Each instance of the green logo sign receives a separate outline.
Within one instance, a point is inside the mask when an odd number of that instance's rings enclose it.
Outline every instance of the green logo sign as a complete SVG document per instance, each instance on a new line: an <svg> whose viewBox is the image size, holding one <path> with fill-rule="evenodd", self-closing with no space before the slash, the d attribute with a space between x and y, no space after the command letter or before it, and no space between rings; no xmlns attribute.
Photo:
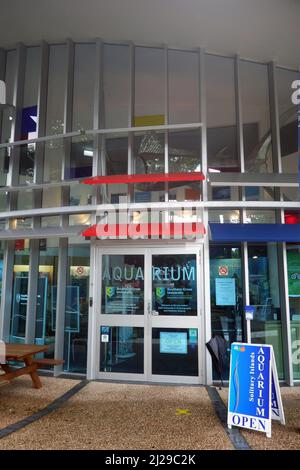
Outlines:
<svg viewBox="0 0 300 470"><path fill-rule="evenodd" d="M112 298L115 294L116 292L116 288L114 287L106 287L106 295L108 298Z"/></svg>
<svg viewBox="0 0 300 470"><path fill-rule="evenodd" d="M166 289L163 287L156 287L156 297L159 297L157 298L162 299L164 296L166 292Z"/></svg>

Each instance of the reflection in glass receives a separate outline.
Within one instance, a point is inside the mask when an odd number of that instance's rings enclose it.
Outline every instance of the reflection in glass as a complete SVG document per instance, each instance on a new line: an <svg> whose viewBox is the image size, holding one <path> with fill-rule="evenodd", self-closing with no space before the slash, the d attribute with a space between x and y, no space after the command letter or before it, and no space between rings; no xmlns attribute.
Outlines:
<svg viewBox="0 0 300 470"><path fill-rule="evenodd" d="M152 255L152 309L154 315L197 316L197 282L196 255L190 254L188 255Z"/></svg>
<svg viewBox="0 0 300 470"><path fill-rule="evenodd" d="M291 342L292 354L292 359L294 380L300 380L300 363L299 359L300 337L300 244L287 244L287 260L288 282L288 290L290 313Z"/></svg>
<svg viewBox="0 0 300 470"><path fill-rule="evenodd" d="M103 255L102 260L102 314L138 315L144 315L144 255Z"/></svg>
<svg viewBox="0 0 300 470"><path fill-rule="evenodd" d="M65 327L64 348L64 370L68 371L84 373L86 371L87 351L88 318L89 304L89 286L90 264L90 246L86 244L69 244L68 251L68 267L66 291Z"/></svg>
<svg viewBox="0 0 300 470"><path fill-rule="evenodd" d="M104 127L108 129L113 128L123 128L128 126L130 75L130 52L128 46L105 44L103 53L104 69L103 75L104 83L104 96L105 118Z"/></svg>
<svg viewBox="0 0 300 470"><path fill-rule="evenodd" d="M134 126L161 125L165 124L164 109L165 109L164 84L164 50L159 48L137 47L135 49L135 89L134 112Z"/></svg>
<svg viewBox="0 0 300 470"><path fill-rule="evenodd" d="M9 341L13 343L23 343L25 340L26 318L27 313L28 293L29 267L29 239L21 240L16 241L14 258L13 279L12 294L13 292L10 336Z"/></svg>
<svg viewBox="0 0 300 470"><path fill-rule="evenodd" d="M152 328L152 373L158 375L198 376L198 328L182 328Z"/></svg>
<svg viewBox="0 0 300 470"><path fill-rule="evenodd" d="M244 61L240 61L241 88L242 106L245 167L247 172L252 172L269 173L273 171L272 150L272 139L270 121L270 107L268 67L267 65Z"/></svg>
<svg viewBox="0 0 300 470"><path fill-rule="evenodd" d="M276 71L276 77L280 130L280 143L281 147L282 169L283 173L294 174L298 173L298 161L297 157L298 147L298 121L297 116L298 106L292 102L291 96L292 94L292 82L300 79L300 74L298 72L277 68ZM289 200L298 200L297 195L289 190L294 188L283 188L286 193L292 197L285 199ZM292 198L296 195L296 199Z"/></svg>
<svg viewBox="0 0 300 470"><path fill-rule="evenodd" d="M165 171L164 156L164 134L152 131L142 134L135 134L134 139L134 174L149 174L164 173ZM163 182L161 183L142 183L134 185L134 202L157 202L164 201L165 187Z"/></svg>
<svg viewBox="0 0 300 470"><path fill-rule="evenodd" d="M53 358L54 356L55 342L55 331L54 326L56 323L53 317L57 311L54 308L53 298L54 286L57 286L58 258L58 250L59 240L48 238L49 239L40 240L39 255L39 268L38 289L36 309L36 319L35 340L36 344L43 345L48 345L48 350L44 353L44 357Z"/></svg>
<svg viewBox="0 0 300 470"><path fill-rule="evenodd" d="M227 343L227 350L229 353L231 343L235 341L243 341L243 323L242 319L243 309L242 284L241 250L239 245L226 245L210 244L210 283L211 305L211 315L212 335L218 335L224 338ZM228 378L229 372L229 355L228 353L224 367L223 374L224 379ZM213 370L214 378L218 378L215 370ZM225 271L227 275L221 275Z"/></svg>
<svg viewBox="0 0 300 470"><path fill-rule="evenodd" d="M107 372L130 373L144 373L144 332L143 328L131 327L127 326L117 327L101 326L100 339L100 372Z"/></svg>
<svg viewBox="0 0 300 470"><path fill-rule="evenodd" d="M260 223L258 224L264 223L262 224L269 223L276 223L276 215L274 210L255 210L247 209L246 212L246 217L245 222L248 223Z"/></svg>
<svg viewBox="0 0 300 470"><path fill-rule="evenodd" d="M1 304L2 288L2 281L3 269L3 265L4 247L4 242L2 241L0 241L0 302Z"/></svg>
<svg viewBox="0 0 300 470"><path fill-rule="evenodd" d="M225 171L240 171L240 166L238 158L237 145L236 110L234 60L230 58L225 58L212 55L205 55L206 84L207 129L208 160L209 171L216 171L220 172Z"/></svg>
<svg viewBox="0 0 300 470"><path fill-rule="evenodd" d="M173 50L168 50L168 75L169 107L169 124L179 124L200 122L200 117L199 78L199 54L196 52Z"/></svg>
<svg viewBox="0 0 300 470"><path fill-rule="evenodd" d="M38 94L40 73L41 51L40 47L28 47L26 51L25 84L24 82L24 96L22 113L21 136L21 140L35 138L39 135L37 134L38 118ZM19 175L19 183L32 183L34 175L34 165L36 144L21 145L20 152Z"/></svg>
<svg viewBox="0 0 300 470"><path fill-rule="evenodd" d="M117 175L121 174L128 175L128 135L106 135L102 141L104 157L103 162L105 166L104 170L104 174L109 175ZM101 189L104 201L113 204L118 204L127 199L128 185L124 184L113 185L112 183L107 185L102 185Z"/></svg>
<svg viewBox="0 0 300 470"><path fill-rule="evenodd" d="M282 329L281 318L280 295L278 272L278 256L276 243L269 243L267 244L254 245L248 244L248 251L249 285L250 305L255 306L255 310L254 319L251 323L251 342L261 344L269 344L273 345L275 355L278 375L281 380L284 376L282 346Z"/></svg>
<svg viewBox="0 0 300 470"><path fill-rule="evenodd" d="M222 210L209 210L208 212L209 218L209 222L218 223L240 223L241 218L240 217L240 211L236 210L224 210L220 209Z"/></svg>
<svg viewBox="0 0 300 470"><path fill-rule="evenodd" d="M48 89L47 96L46 133L46 135L62 134L64 130L64 112L65 92L67 68L67 52L66 45L54 45L50 46L49 51ZM45 142L44 161L44 182L54 181L62 180L62 165L64 150L63 139Z"/></svg>
<svg viewBox="0 0 300 470"><path fill-rule="evenodd" d="M169 173L176 173L180 172L184 173L193 172L200 172L201 168L201 135L199 130L189 130L191 131L170 132L168 136L169 168ZM196 182L179 182L169 183L169 200L185 201L194 200L202 200L201 190L202 186L200 181Z"/></svg>

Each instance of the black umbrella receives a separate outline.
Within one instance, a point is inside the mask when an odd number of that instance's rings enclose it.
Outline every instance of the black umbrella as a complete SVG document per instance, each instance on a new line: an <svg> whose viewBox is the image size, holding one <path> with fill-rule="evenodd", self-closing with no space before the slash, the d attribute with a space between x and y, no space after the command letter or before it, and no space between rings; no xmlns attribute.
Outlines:
<svg viewBox="0 0 300 470"><path fill-rule="evenodd" d="M215 368L219 376L221 381L221 385L223 386L223 382L222 373L224 364L226 360L227 350L226 345L226 341L222 336L216 335L214 337L210 339L208 343L206 343L206 346L211 356L213 365Z"/></svg>

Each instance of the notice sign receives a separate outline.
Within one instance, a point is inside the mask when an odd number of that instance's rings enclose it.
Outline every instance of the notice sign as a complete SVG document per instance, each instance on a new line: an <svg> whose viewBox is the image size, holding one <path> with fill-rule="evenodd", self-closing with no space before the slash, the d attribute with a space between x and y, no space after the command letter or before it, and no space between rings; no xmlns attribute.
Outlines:
<svg viewBox="0 0 300 470"><path fill-rule="evenodd" d="M230 375L228 409L228 427L236 426L267 433L267 437L271 437L271 420L276 419L280 420L282 424L285 424L278 379L273 349L271 345L264 345L240 343L232 343L231 348Z"/></svg>
<svg viewBox="0 0 300 470"><path fill-rule="evenodd" d="M187 354L187 333L183 332L160 332L160 353L175 354Z"/></svg>
<svg viewBox="0 0 300 470"><path fill-rule="evenodd" d="M221 306L236 306L236 293L235 278L224 278L216 278L215 281L216 303L216 305Z"/></svg>

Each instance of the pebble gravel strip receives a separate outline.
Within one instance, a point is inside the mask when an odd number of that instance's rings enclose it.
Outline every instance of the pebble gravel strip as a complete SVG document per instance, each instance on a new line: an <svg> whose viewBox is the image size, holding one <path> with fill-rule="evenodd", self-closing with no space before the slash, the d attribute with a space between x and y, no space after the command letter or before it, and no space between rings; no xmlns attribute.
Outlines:
<svg viewBox="0 0 300 470"><path fill-rule="evenodd" d="M51 413L61 407L63 404L80 391L88 384L88 380L84 380L77 384L60 397L56 399L51 403L44 408L33 414L27 417L0 430L0 439L2 439L32 423Z"/></svg>
<svg viewBox="0 0 300 470"><path fill-rule="evenodd" d="M241 434L237 428L228 429L227 424L227 410L216 388L208 386L205 387L210 398L216 413L220 420L227 434L233 445L236 450L252 450L251 448L245 439Z"/></svg>

